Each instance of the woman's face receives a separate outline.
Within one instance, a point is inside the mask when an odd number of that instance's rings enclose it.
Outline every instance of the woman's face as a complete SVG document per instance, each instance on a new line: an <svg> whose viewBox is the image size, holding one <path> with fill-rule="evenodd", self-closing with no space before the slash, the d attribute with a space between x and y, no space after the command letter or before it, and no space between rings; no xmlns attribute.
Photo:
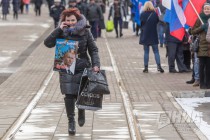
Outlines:
<svg viewBox="0 0 210 140"><path fill-rule="evenodd" d="M77 20L75 16L73 15L70 16L65 18L65 24L69 26L71 27L69 28L73 28L77 22Z"/></svg>
<svg viewBox="0 0 210 140"><path fill-rule="evenodd" d="M208 5L204 6L204 7L203 11L205 15L210 15L210 6Z"/></svg>

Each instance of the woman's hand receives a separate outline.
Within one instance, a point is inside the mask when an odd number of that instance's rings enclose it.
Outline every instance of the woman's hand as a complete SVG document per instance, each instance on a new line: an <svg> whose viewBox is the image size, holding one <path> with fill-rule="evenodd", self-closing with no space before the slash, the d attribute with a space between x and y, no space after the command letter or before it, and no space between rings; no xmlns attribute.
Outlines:
<svg viewBox="0 0 210 140"><path fill-rule="evenodd" d="M94 66L93 69L94 72L99 72L100 70L101 69L97 66Z"/></svg>
<svg viewBox="0 0 210 140"><path fill-rule="evenodd" d="M62 30L66 27L67 27L66 23L64 22L66 21L62 22L61 23L60 27Z"/></svg>

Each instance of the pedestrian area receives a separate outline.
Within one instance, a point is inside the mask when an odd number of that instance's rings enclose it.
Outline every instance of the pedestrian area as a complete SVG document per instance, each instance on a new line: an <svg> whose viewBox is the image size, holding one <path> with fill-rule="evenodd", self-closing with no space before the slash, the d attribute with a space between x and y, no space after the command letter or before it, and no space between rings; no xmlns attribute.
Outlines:
<svg viewBox="0 0 210 140"><path fill-rule="evenodd" d="M52 71L52 67L54 54L54 49L46 48L43 43L44 35L48 35L53 26L44 29L40 27L35 30L39 30L40 43L36 44L36 48L27 56L20 67L5 81L0 86L0 138L5 138L9 131L16 126L21 127L14 129L14 138L12 134L13 140L130 140L135 138L134 134L141 134L135 139L162 140L190 140L207 139L200 130L192 121L189 121L188 115L183 114L183 110L175 100L174 96L178 97L185 93L193 95L190 93L201 94L205 91L184 83L191 78L191 73L180 73L172 74L168 73L167 60L165 57L165 48L160 48L160 52L162 65L165 71L163 74L157 72L153 54L151 51L150 54L149 73L146 74L142 72L143 68L143 50L142 46L138 44L138 38L132 33L131 24L129 29L123 31L124 37L116 39L114 32L109 33L103 32L102 38L97 39L97 44L101 61L101 69L105 69L111 93L110 95L105 95L103 101L103 109L95 112L90 111L86 111L86 124L82 127L76 126L76 136L69 136L67 132L67 119L63 101L63 96L61 95L58 80L58 73ZM127 106L125 100L131 104L131 110L135 125L137 129L131 128L129 128L129 124L130 114L126 115ZM29 104L34 107L28 117L21 121L20 119L28 109ZM50 19L46 10L39 20L43 22ZM22 53L34 42L28 43L22 44L26 48L22 48ZM26 20L29 22L34 20L35 16L28 16ZM25 55L17 54L17 59ZM116 75L115 67L118 68L119 73ZM23 30L20 28L16 27L19 33ZM15 45L18 41L7 44ZM124 100L122 95L128 95ZM29 29L27 33L32 33ZM18 122L23 122L20 126ZM8 42L11 40L6 38ZM77 120L77 112L76 114L76 122ZM131 132L134 129L135 133ZM1 34L0 37L5 36ZM39 100L33 98L38 98Z"/></svg>

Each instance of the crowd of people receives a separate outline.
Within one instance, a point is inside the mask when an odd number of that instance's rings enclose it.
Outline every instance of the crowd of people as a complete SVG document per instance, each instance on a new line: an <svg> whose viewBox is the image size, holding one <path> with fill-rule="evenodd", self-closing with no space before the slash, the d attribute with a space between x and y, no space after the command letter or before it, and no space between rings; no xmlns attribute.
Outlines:
<svg viewBox="0 0 210 140"><path fill-rule="evenodd" d="M41 7L43 3L43 0L1 0L0 6L2 7L2 18L3 20L7 20L7 16L10 12L10 4L12 4L13 12L13 17L14 19L18 19L18 15L19 13L22 14L25 12L27 14L29 13L29 6L32 2L34 5L34 9L36 16L40 16L41 14ZM25 11L24 10L25 8Z"/></svg>
<svg viewBox="0 0 210 140"><path fill-rule="evenodd" d="M150 46L152 47L156 62L157 66L157 70L163 73L164 71L161 65L159 50L157 49L162 48L165 46L166 50L166 56L168 60L169 73L185 73L192 72L192 79L185 82L188 84L193 84L194 87L200 86L201 89L210 89L210 44L206 38L208 26L209 25L208 20L210 16L210 5L207 1L203 6L203 10L199 15L201 18L197 20L193 27L185 27L185 34L182 40L178 39L172 35L171 36L169 25L170 27L170 23L164 21L164 17L166 8L162 4L159 0L151 0L144 3L144 8L140 10L135 1L131 1L131 16L133 24L133 31L136 32L136 36L140 35L139 39L139 44L143 44L144 54L144 68L143 72L148 74L149 50ZM195 42L196 38L199 40L198 45L199 46L197 50L193 49ZM178 71L175 65L177 64ZM141 18L135 18L136 16Z"/></svg>

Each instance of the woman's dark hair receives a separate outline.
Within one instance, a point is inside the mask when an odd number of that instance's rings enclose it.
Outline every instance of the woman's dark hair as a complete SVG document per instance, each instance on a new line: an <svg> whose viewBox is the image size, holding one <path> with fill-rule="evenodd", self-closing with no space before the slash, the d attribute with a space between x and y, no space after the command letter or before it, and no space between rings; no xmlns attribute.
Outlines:
<svg viewBox="0 0 210 140"><path fill-rule="evenodd" d="M72 15L74 15L78 21L79 19L80 21L81 15L81 14L79 10L80 9L74 8L70 8L65 10L61 13L61 21L64 21L66 17L68 17Z"/></svg>

